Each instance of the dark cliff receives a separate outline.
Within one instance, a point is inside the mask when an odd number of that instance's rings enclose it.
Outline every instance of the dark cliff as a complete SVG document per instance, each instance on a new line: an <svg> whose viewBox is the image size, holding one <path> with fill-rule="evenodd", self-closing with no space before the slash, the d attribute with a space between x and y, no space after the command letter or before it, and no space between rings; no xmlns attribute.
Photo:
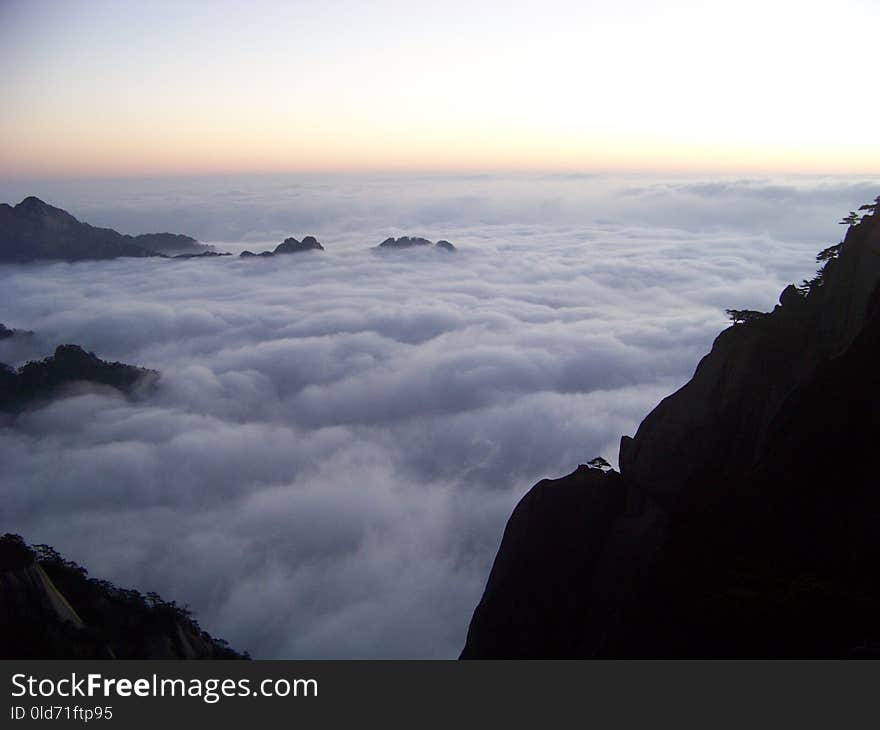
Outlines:
<svg viewBox="0 0 880 730"><path fill-rule="evenodd" d="M142 595L136 591L117 588L108 582L89 578L85 569L63 558L49 546L41 545L30 547L17 535L0 536L0 659L247 659L201 629L188 610L153 594Z"/></svg>
<svg viewBox="0 0 880 730"><path fill-rule="evenodd" d="M643 421L634 437L621 439L620 474L582 467L566 478L538 483L520 502L508 524L484 594L473 616L462 658L703 656L812 657L880 656L880 583L875 566L880 555L880 491L873 467L873 444L880 433L880 222L874 208L861 222L849 228L844 242L819 255L824 264L813 281L785 289L773 313L753 313L720 334L688 384L659 404Z"/></svg>
<svg viewBox="0 0 880 730"><path fill-rule="evenodd" d="M64 210L51 206L32 195L14 206L0 203L0 263L22 263L42 259L71 261L125 257L150 257L172 252L197 252L207 248L193 238L176 234L158 233L135 236L123 235L112 229L94 227L77 219Z"/></svg>

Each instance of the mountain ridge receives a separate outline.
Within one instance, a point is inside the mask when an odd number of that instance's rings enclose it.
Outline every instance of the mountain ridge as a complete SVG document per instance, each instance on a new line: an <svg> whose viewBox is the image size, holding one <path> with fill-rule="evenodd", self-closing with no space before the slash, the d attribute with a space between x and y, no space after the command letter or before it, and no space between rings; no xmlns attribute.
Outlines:
<svg viewBox="0 0 880 730"><path fill-rule="evenodd" d="M179 234L163 233L150 233L133 236L122 234L112 229L95 227L80 221L66 211L48 204L34 196L28 196L15 206L0 203L0 263L24 263L39 260L61 260L70 261L110 259L120 257L160 257L170 253L197 252L211 249L193 238Z"/></svg>

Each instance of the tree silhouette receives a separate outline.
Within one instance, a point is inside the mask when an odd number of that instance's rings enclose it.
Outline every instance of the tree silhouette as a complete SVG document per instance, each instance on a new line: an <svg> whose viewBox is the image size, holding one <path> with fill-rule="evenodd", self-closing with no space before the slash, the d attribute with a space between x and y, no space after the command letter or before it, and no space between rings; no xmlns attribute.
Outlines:
<svg viewBox="0 0 880 730"><path fill-rule="evenodd" d="M754 310L748 310L726 309L725 312L731 320L734 325L743 324L763 318L769 315L767 313Z"/></svg>
<svg viewBox="0 0 880 730"><path fill-rule="evenodd" d="M603 457L598 456L587 462L588 467L600 469L604 471L610 470L612 468L610 464Z"/></svg>
<svg viewBox="0 0 880 730"><path fill-rule="evenodd" d="M877 196L872 203L860 206L859 210L862 211L862 210L867 211L871 214L876 214L880 206L880 196Z"/></svg>
<svg viewBox="0 0 880 730"><path fill-rule="evenodd" d="M851 212L838 223L843 225L854 226L859 223L861 219L857 212L853 211L849 211Z"/></svg>
<svg viewBox="0 0 880 730"><path fill-rule="evenodd" d="M842 246L844 242L840 242L823 250L817 254L816 261L821 263L838 257Z"/></svg>

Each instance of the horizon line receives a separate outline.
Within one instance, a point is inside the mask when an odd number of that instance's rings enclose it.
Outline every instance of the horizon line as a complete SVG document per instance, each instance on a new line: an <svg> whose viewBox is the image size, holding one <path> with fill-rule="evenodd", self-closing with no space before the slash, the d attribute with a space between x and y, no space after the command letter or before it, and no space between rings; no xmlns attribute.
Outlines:
<svg viewBox="0 0 880 730"><path fill-rule="evenodd" d="M381 176L417 177L422 176L451 177L497 177L501 176L590 177L645 175L693 176L774 175L797 177L844 177L863 176L880 177L880 168L835 169L819 167L790 168L785 166L759 165L726 166L718 165L694 166L657 166L589 167L520 166L448 167L356 167L260 169L251 168L204 170L174 170L162 171L47 174L0 175L0 184L57 183L206 179L237 177L267 178L285 176L329 177L348 176L358 177Z"/></svg>

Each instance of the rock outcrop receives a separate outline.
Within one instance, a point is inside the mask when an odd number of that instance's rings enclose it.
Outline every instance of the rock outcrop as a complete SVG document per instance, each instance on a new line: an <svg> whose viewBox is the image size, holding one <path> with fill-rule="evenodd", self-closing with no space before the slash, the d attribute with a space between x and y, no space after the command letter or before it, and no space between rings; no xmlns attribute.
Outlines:
<svg viewBox="0 0 880 730"><path fill-rule="evenodd" d="M193 238L176 234L160 233L129 236L107 228L98 228L79 221L64 210L50 205L31 195L15 206L0 203L0 263L21 263L38 260L57 260L72 261L126 257L142 257L159 256L167 252L201 252L205 247Z"/></svg>
<svg viewBox="0 0 880 730"><path fill-rule="evenodd" d="M384 250L399 250L412 248L425 247L451 252L456 250L455 246L448 241L442 240L435 243L425 238L419 237L402 236L398 238L389 237L379 244L376 248Z"/></svg>
<svg viewBox="0 0 880 730"><path fill-rule="evenodd" d="M269 257L284 254L300 253L308 251L325 251L323 245L313 236L306 236L301 241L291 237L287 238L272 251L266 251L256 254L248 250L243 251L239 257Z"/></svg>
<svg viewBox="0 0 880 730"><path fill-rule="evenodd" d="M323 251L324 247L317 240L314 236L306 236L300 241L292 237L286 239L274 249L274 254L278 254L297 253L306 251L317 250Z"/></svg>
<svg viewBox="0 0 880 730"><path fill-rule="evenodd" d="M564 479L539 483L525 496L511 518L482 599L472 620L462 658L517 657L762 656L880 656L880 583L875 566L880 555L880 496L873 462L880 421L880 225L876 212L851 227L812 281L785 289L774 312L748 319L722 332L688 384L659 404L643 421L634 437L621 440L620 474L582 467Z"/></svg>
<svg viewBox="0 0 880 730"><path fill-rule="evenodd" d="M201 629L188 610L153 594L142 595L136 591L117 588L108 582L89 578L86 570L62 557L49 546L41 545L30 547L19 536L8 534L0 537L0 659L247 659Z"/></svg>
<svg viewBox="0 0 880 730"><path fill-rule="evenodd" d="M87 384L111 387L124 393L131 393L137 388L147 386L159 376L157 372L117 362L107 362L75 345L62 345L56 348L54 355L39 361L32 361L15 370L0 362L0 411L17 411L31 404L52 399L64 389L74 387L78 384Z"/></svg>

